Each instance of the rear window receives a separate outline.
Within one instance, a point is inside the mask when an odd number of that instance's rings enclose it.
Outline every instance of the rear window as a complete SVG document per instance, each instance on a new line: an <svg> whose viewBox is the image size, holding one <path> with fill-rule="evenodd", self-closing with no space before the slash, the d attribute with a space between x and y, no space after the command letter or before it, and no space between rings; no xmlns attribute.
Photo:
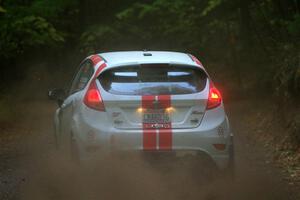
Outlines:
<svg viewBox="0 0 300 200"><path fill-rule="evenodd" d="M126 66L111 69L104 72L98 78L103 88L108 92L113 94L126 95L162 95L189 94L196 93L201 91L205 88L206 82L207 77L205 73L199 68L187 66L179 66L159 64L152 64L150 65Z"/></svg>

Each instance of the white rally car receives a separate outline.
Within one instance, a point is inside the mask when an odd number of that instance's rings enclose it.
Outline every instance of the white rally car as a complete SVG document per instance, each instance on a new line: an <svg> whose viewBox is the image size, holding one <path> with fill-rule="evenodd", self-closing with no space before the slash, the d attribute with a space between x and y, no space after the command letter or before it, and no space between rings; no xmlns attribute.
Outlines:
<svg viewBox="0 0 300 200"><path fill-rule="evenodd" d="M179 155L189 154L206 155L221 169L225 169L233 165L233 147L232 136L220 93L213 83L199 60L190 54L174 52L154 51L125 51L96 54L88 57L81 63L69 89L65 92L60 89L49 90L49 97L58 101L59 107L55 114L55 135L59 146L70 147L72 155L76 155L80 160L88 159L102 152L120 151L125 152L131 151L148 152L172 152Z"/></svg>

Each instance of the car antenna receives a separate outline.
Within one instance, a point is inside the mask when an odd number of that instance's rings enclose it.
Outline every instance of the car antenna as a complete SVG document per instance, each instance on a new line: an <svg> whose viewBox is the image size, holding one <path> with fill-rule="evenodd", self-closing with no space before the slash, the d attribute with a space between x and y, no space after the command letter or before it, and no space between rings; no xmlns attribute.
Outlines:
<svg viewBox="0 0 300 200"><path fill-rule="evenodd" d="M145 49L142 51L144 52L143 55L146 56L152 56L152 54L147 52L149 50Z"/></svg>

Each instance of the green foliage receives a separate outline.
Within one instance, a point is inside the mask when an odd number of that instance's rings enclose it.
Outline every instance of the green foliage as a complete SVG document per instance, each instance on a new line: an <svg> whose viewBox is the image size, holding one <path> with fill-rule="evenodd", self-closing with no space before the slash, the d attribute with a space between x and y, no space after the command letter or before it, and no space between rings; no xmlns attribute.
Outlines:
<svg viewBox="0 0 300 200"><path fill-rule="evenodd" d="M97 25L90 27L87 31L83 32L80 38L80 50L83 52L87 54L92 54L96 52L100 51L106 47L107 41L109 41L109 45L112 45L112 41L117 40L120 36L111 26Z"/></svg>
<svg viewBox="0 0 300 200"><path fill-rule="evenodd" d="M277 60L291 54L298 56L300 40L300 20L299 9L300 1L268 0L257 1L245 0L156 0L149 1L127 0L117 0L113 2L97 0L28 0L24 1L18 0L7 0L2 2L6 12L0 14L0 58L11 60L22 54L38 48L64 46L56 49L58 55L69 50L86 54L104 51L128 49L127 50L143 49L184 51L202 55L212 62L220 62L222 66L227 65L234 75L236 80L243 85L243 81L248 82L247 77L258 77L255 73L260 74L258 80L249 80L271 84L274 80L273 76L282 72L277 66L296 66L285 63L284 59ZM294 68L287 67L283 80L295 80ZM290 82L297 88L297 81ZM273 86L274 92L277 86Z"/></svg>
<svg viewBox="0 0 300 200"><path fill-rule="evenodd" d="M35 0L20 2L16 0L9 0L4 2L4 4L6 11L0 18L0 58L12 59L13 58L22 55L24 52L29 51L34 48L49 47L64 43L66 37L68 34L63 28L59 31L57 26L61 23L67 24L68 20L67 16L63 21L59 18L62 14L66 16L73 12L77 12L79 8L73 8L77 6L77 1L69 0Z"/></svg>
<svg viewBox="0 0 300 200"><path fill-rule="evenodd" d="M289 22L288 23L287 25L289 33L293 35L294 36L300 37L300 14L296 14L294 17L294 20L293 20Z"/></svg>
<svg viewBox="0 0 300 200"><path fill-rule="evenodd" d="M0 8L0 13L5 13L6 11L1 5Z"/></svg>
<svg viewBox="0 0 300 200"><path fill-rule="evenodd" d="M29 48L41 46L49 46L54 45L58 42L63 42L64 38L62 34L57 31L53 26L42 17L30 16L26 16L26 17L14 19L13 21L9 20L5 21L1 23L0 32L1 43L0 50L0 56L9 58L10 57L22 53Z"/></svg>
<svg viewBox="0 0 300 200"><path fill-rule="evenodd" d="M217 7L221 5L223 2L223 0L209 0L208 2L208 6L203 10L201 14L202 16L206 16L206 15Z"/></svg>
<svg viewBox="0 0 300 200"><path fill-rule="evenodd" d="M75 9L72 11L74 12L78 12L78 0L34 0L32 4L30 9L34 14L48 18L52 20L57 18L59 17L59 13L60 14L66 13L64 12L69 9L69 13L70 12L72 12L70 9L71 8Z"/></svg>
<svg viewBox="0 0 300 200"><path fill-rule="evenodd" d="M167 0L156 0L151 3L135 3L131 6L116 14L117 22L109 25L116 32L118 32L125 46L140 48L161 49L190 50L199 48L206 35L204 34L200 36L206 27L200 25L201 17L199 14L205 6L205 2L174 0L173 1ZM140 44L135 46L134 44Z"/></svg>

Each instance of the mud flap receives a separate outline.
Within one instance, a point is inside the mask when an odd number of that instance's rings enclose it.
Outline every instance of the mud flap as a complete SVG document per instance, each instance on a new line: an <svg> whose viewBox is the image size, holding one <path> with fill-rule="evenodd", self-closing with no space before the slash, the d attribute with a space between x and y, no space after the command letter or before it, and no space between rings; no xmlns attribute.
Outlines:
<svg viewBox="0 0 300 200"><path fill-rule="evenodd" d="M230 149L228 149L229 157L229 161L228 166L226 170L226 171L228 175L231 179L234 179L235 173L235 161L234 144L233 135L231 135L230 138L230 144L228 148Z"/></svg>

